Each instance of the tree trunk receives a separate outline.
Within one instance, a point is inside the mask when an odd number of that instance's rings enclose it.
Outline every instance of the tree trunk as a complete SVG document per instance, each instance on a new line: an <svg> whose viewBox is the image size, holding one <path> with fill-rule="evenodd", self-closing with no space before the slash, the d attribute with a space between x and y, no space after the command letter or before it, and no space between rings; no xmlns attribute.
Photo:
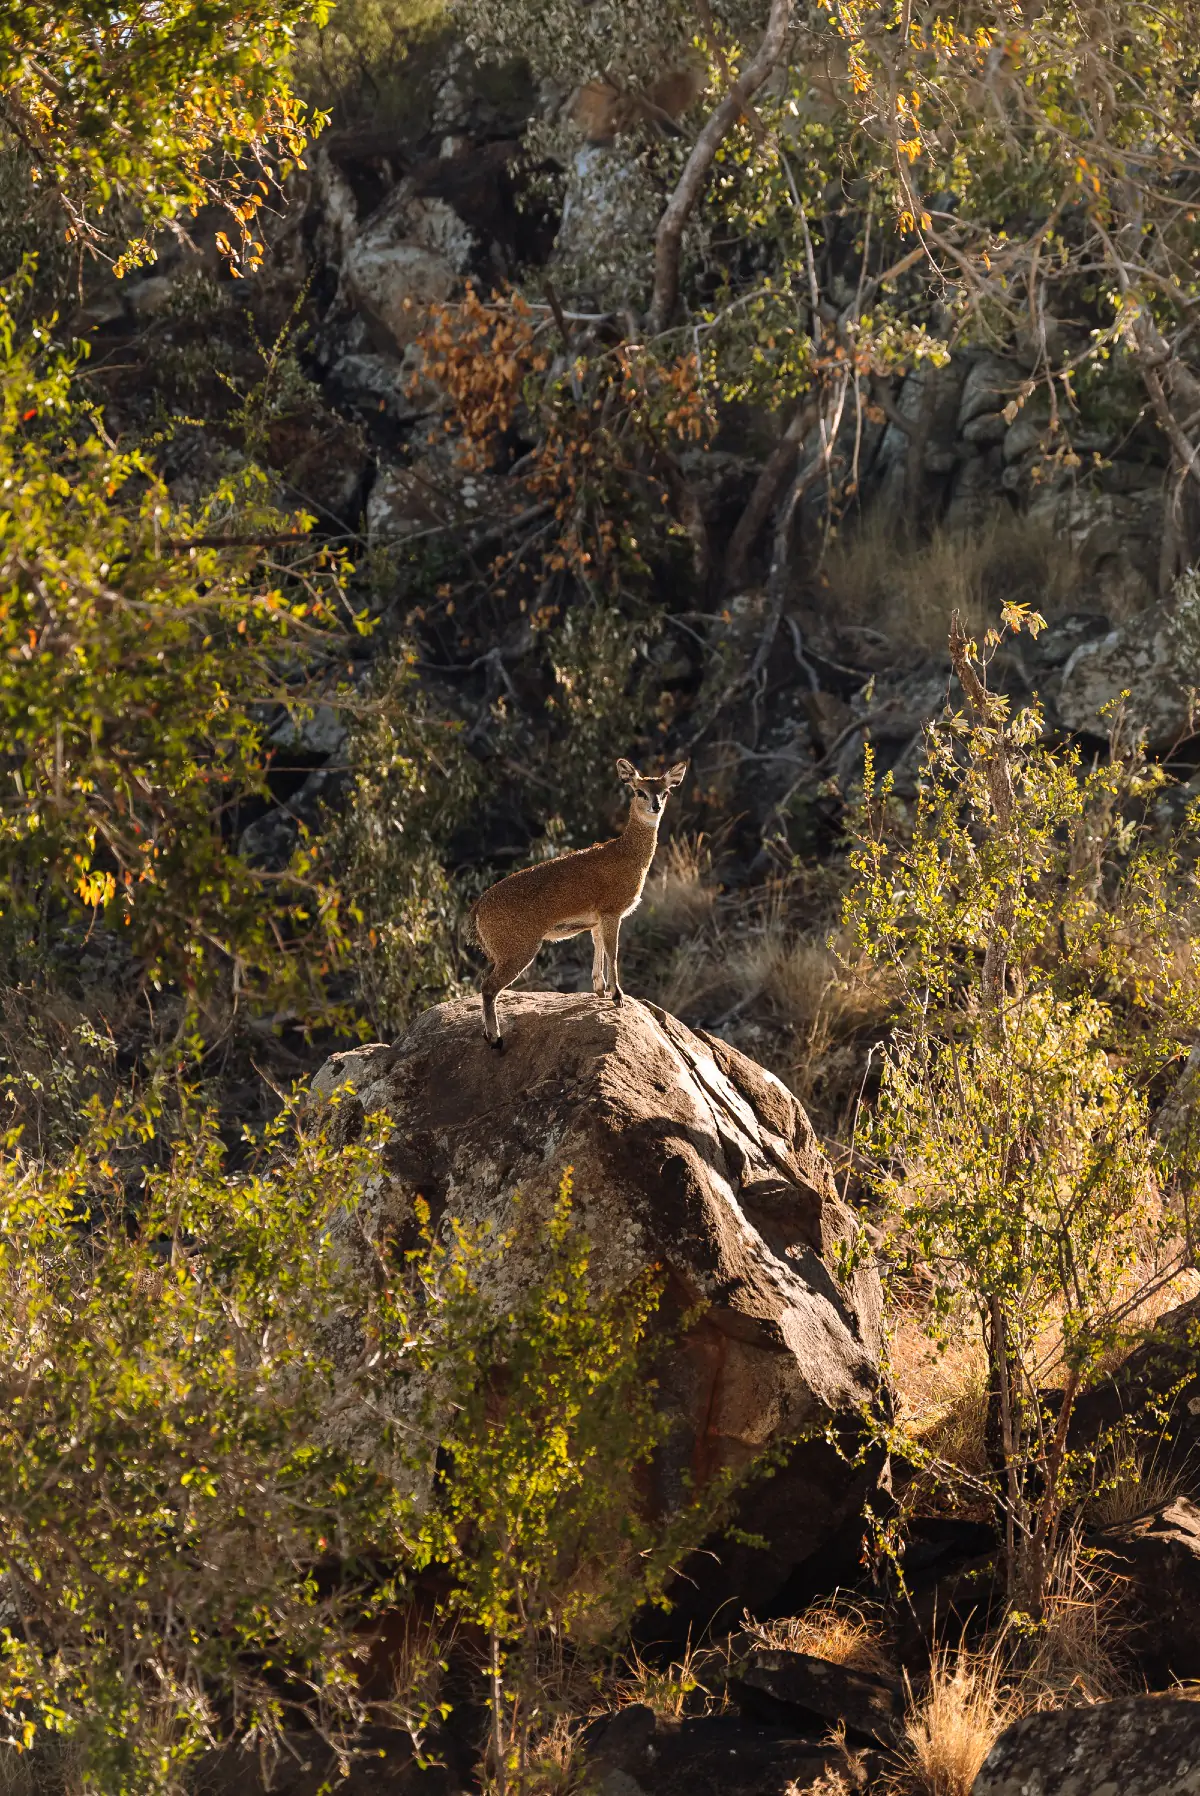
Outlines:
<svg viewBox="0 0 1200 1796"><path fill-rule="evenodd" d="M744 582L749 556L766 522L781 486L792 470L805 438L818 417L818 407L814 402L799 407L761 470L753 491L730 537L721 577L723 590L728 593L736 591Z"/></svg>

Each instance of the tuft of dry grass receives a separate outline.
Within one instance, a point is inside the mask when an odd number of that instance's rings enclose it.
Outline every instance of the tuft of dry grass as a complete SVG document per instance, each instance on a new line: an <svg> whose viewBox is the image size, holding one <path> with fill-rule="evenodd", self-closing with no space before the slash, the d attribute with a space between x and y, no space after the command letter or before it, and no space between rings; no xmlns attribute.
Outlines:
<svg viewBox="0 0 1200 1796"><path fill-rule="evenodd" d="M1130 1631L1121 1611L1122 1579L1083 1547L1076 1533L1066 1537L1055 1559L1042 1623L1034 1635L1021 1637L1014 1644L1014 1655L1021 1664L1019 1692L1023 1710L1030 1711L1111 1700L1130 1692L1131 1687L1123 1650Z"/></svg>
<svg viewBox="0 0 1200 1796"><path fill-rule="evenodd" d="M816 1779L803 1785L794 1779L786 1785L783 1796L855 1796L869 1787L870 1774L866 1755L848 1747L845 1727L841 1723L825 1737L822 1745L838 1753L843 1761L840 1765L826 1768Z"/></svg>
<svg viewBox="0 0 1200 1796"><path fill-rule="evenodd" d="M642 919L655 933L673 938L696 934L712 920L721 889L714 876L711 846L706 835L675 835L660 849L652 876L646 886L642 907Z"/></svg>
<svg viewBox="0 0 1200 1796"><path fill-rule="evenodd" d="M741 1640L753 1648L802 1653L856 1670L882 1676L890 1675L893 1669L887 1650L882 1620L866 1607L834 1598L814 1603L797 1616L759 1622L746 1615Z"/></svg>
<svg viewBox="0 0 1200 1796"><path fill-rule="evenodd" d="M532 1745L520 1775L520 1796L587 1796L593 1787L580 1746L585 1721L565 1715L557 1715L547 1729ZM510 1780L506 1787L511 1790L515 1787Z"/></svg>
<svg viewBox="0 0 1200 1796"><path fill-rule="evenodd" d="M967 1796L995 1740L1018 1713L1018 1698L1003 1682L1000 1654L975 1654L960 1648L954 1655L942 1649L933 1655L927 1684L915 1697L910 1689L910 1703L889 1784L896 1796Z"/></svg>
<svg viewBox="0 0 1200 1796"><path fill-rule="evenodd" d="M1117 1429L1096 1466L1096 1485L1085 1506L1086 1519L1094 1526L1102 1528L1120 1526L1174 1500L1185 1492L1186 1484L1183 1467L1172 1461L1169 1445L1162 1435L1151 1439L1127 1423Z"/></svg>
<svg viewBox="0 0 1200 1796"><path fill-rule="evenodd" d="M626 1657L613 1693L618 1707L643 1704L665 1718L678 1719L686 1715L721 1713L729 1706L726 1688L730 1664L729 1645L695 1646L689 1636L681 1657L662 1668L646 1661L634 1645Z"/></svg>
<svg viewBox="0 0 1200 1796"><path fill-rule="evenodd" d="M824 594L832 614L853 624L879 629L898 644L913 645L928 655L944 653L948 622L953 610L961 611L969 633L979 635L1004 603L1023 599L1049 618L1082 604L1084 594L1081 558L1063 535L1004 508L970 533L939 530L922 542L905 541L880 517L832 546L823 565Z"/></svg>

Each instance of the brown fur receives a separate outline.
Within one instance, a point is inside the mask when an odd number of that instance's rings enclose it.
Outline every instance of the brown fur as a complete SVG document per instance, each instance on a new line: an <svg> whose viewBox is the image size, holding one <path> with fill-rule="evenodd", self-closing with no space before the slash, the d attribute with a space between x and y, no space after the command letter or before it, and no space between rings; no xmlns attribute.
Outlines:
<svg viewBox="0 0 1200 1796"><path fill-rule="evenodd" d="M662 776L641 776L629 761L620 760L616 767L633 792L628 823L619 837L509 875L483 894L469 913L474 936L492 963L482 987L485 1034L495 1047L503 1046L495 1011L495 998L529 966L544 940L564 940L589 930L594 943L593 988L598 996L610 995L617 1004L623 999L617 968L620 923L638 905L657 844L658 829L668 792L682 781L687 764L679 763Z"/></svg>
<svg viewBox="0 0 1200 1796"><path fill-rule="evenodd" d="M699 63L668 69L643 91L624 91L611 81L596 79L577 88L569 101L568 114L576 128L587 141L600 144L611 142L618 134L643 121L669 132L674 130L679 120L705 91L706 71Z"/></svg>

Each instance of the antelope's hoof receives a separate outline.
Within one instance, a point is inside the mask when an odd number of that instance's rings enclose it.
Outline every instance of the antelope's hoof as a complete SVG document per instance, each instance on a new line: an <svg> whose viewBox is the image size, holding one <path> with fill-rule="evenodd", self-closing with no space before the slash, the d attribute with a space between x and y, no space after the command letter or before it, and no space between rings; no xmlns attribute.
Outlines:
<svg viewBox="0 0 1200 1796"><path fill-rule="evenodd" d="M503 1036L498 1036L495 1038L489 1038L489 1045L493 1050L499 1054L503 1054L505 1045Z"/></svg>
<svg viewBox="0 0 1200 1796"><path fill-rule="evenodd" d="M618 985L612 989L611 996L612 1002L619 1007L622 1003L625 995L622 989Z"/></svg>

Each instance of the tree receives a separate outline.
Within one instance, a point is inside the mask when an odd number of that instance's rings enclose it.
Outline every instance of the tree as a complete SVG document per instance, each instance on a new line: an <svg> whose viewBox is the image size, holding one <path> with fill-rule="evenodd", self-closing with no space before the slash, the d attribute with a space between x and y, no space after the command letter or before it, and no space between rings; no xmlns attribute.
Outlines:
<svg viewBox="0 0 1200 1796"><path fill-rule="evenodd" d="M67 235L84 250L113 259L118 272L153 258L152 237L163 226L179 230L204 204L227 212L236 230L229 254L239 268L254 269L261 262L262 246L253 233L262 206L281 192L289 170L298 163L313 122L287 82L286 62L295 27L303 20L325 21L328 0L168 0L132 11L118 0L5 0L0 7L0 136L25 152L34 189L51 191L66 220Z"/></svg>
<svg viewBox="0 0 1200 1796"><path fill-rule="evenodd" d="M1048 449L1068 459L1080 372L1124 349L1131 358L1172 453L1172 538L1163 565L1165 586L1200 544L1200 456L1195 435L1200 386L1193 348L1198 292L1195 271L1200 234L1200 138L1193 101L1200 72L1200 9L1190 0L1162 8L1116 0L1083 11L1055 0L1032 11L1007 3L922 12L909 6L831 0L829 13L844 46L846 100L865 132L887 149L900 224L914 236L963 323L994 343L1013 338L1025 353L1029 375L1011 403L1013 415L1037 392L1046 403ZM1186 527L1183 488L1193 488Z"/></svg>
<svg viewBox="0 0 1200 1796"><path fill-rule="evenodd" d="M264 720L279 703L302 706L306 688L301 657L328 659L340 637L338 563L305 540L311 520L286 516L270 501L270 484L249 464L193 514L174 504L146 453L117 448L78 390L77 362L53 345L45 328L18 341L10 311L0 308L0 480L7 502L0 528L0 698L6 779L0 802L0 890L12 951L24 965L30 944L51 957L58 932L117 925L148 982L176 981L194 996L221 977L245 998L263 980L280 994L294 979L307 986L339 942L336 898L315 876L303 848L285 875L254 868L238 855L232 829L238 806L266 790ZM273 561L258 545L284 538Z"/></svg>
<svg viewBox="0 0 1200 1796"><path fill-rule="evenodd" d="M1009 1599L1016 1612L1040 1620L1065 1512L1081 1492L1080 1466L1068 1445L1074 1401L1137 1306L1191 1263L1190 1180L1156 1152L1149 1131L1149 1093L1197 1024L1195 999L1179 969L1183 944L1193 942L1197 922L1189 862L1157 848L1137 817L1164 777L1129 751L1086 770L1075 752L1043 744L1036 709L1009 718L1005 701L986 688L986 660L955 624L949 648L969 709L931 730L923 783L910 829L888 811L888 782L876 787L870 767L845 916L870 959L892 971L900 998L896 1034L882 1050L880 1097L862 1138L874 1161L878 1191L932 1276L934 1335L954 1313L972 1310L988 1354L995 1481L991 1494L1003 1522ZM1012 611L1007 627L1038 629L1041 620Z"/></svg>

